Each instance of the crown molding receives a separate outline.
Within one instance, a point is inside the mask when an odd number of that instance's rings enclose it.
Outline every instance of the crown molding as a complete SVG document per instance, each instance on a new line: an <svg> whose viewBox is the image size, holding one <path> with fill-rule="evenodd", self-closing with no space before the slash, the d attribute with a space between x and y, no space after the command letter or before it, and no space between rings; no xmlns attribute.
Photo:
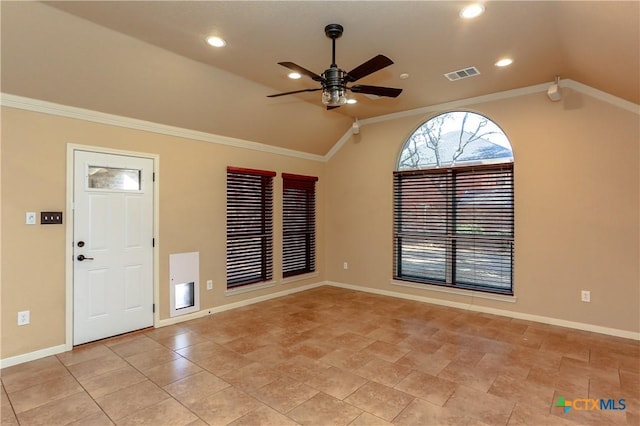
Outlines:
<svg viewBox="0 0 640 426"><path fill-rule="evenodd" d="M321 162L327 162L336 154L353 135L350 127L325 155L318 155L264 144L260 143L141 120L30 98L4 93L0 93L0 105L2 106L110 125L223 145ZM375 117L359 120L361 126L452 109L499 100L507 99L537 93L546 92L552 82L527 87L509 90L481 96L463 99ZM560 87L567 87L635 114L640 115L640 105L631 102L570 79L564 79L560 81Z"/></svg>
<svg viewBox="0 0 640 426"><path fill-rule="evenodd" d="M255 142L203 132L167 125L116 115L30 98L4 93L0 93L0 102L1 106L81 120L155 133L222 145L274 154L316 161L325 161L325 156L317 155L289 149L277 147Z"/></svg>

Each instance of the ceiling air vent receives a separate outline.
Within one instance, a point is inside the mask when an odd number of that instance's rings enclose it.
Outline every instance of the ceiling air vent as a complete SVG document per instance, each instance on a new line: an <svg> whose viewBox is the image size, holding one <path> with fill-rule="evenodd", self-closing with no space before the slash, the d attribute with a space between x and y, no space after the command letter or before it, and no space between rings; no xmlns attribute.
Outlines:
<svg viewBox="0 0 640 426"><path fill-rule="evenodd" d="M475 67L470 67L460 70L454 71L444 74L445 77L451 81L454 81L466 78L475 76L480 74L479 70Z"/></svg>

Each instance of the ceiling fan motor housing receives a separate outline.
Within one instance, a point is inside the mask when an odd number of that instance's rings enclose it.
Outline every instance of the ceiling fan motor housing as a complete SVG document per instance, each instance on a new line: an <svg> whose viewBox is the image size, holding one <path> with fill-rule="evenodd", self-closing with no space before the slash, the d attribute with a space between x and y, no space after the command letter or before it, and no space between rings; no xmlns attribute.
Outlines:
<svg viewBox="0 0 640 426"><path fill-rule="evenodd" d="M332 66L323 73L323 76L325 80L324 86L327 90L335 87L340 87L344 88L345 86L344 78L345 72L337 67Z"/></svg>

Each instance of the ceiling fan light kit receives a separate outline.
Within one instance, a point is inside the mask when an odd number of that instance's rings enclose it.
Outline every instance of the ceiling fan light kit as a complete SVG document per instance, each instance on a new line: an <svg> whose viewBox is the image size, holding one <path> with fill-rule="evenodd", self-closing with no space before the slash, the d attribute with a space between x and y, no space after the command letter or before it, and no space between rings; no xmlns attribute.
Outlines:
<svg viewBox="0 0 640 426"><path fill-rule="evenodd" d="M383 55L378 55L362 64L349 72L345 71L337 66L335 58L335 40L343 35L343 27L338 24L330 24L325 27L325 35L332 40L332 62L329 68L319 75L292 62L279 62L279 64L293 71L309 77L313 80L322 83L320 88L305 89L275 94L267 97L276 97L305 92L322 91L322 102L329 110L348 103L347 92L370 94L388 97L396 97L403 91L400 89L376 86L358 85L349 86L347 85L394 63Z"/></svg>

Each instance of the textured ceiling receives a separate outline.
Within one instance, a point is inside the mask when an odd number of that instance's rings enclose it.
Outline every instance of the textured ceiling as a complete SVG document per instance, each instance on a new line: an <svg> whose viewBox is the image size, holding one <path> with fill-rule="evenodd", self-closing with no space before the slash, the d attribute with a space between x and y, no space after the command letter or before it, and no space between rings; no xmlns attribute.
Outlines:
<svg viewBox="0 0 640 426"><path fill-rule="evenodd" d="M359 2L300 1L120 2L80 2L24 3L2 2L2 91L10 93L323 155L349 127L353 117L366 118L552 81L557 74L633 102L640 103L640 2L630 1L581 2L577 1L485 2L486 12L476 20L464 21L457 15L466 2L398 1ZM358 103L330 111L323 110L318 92L268 99L267 94L317 87L309 78L294 81L286 78L287 70L276 62L290 61L321 74L331 63L331 43L322 30L329 23L340 23L346 30L337 43L337 64L346 71L380 53L389 57L396 63L363 79L358 83L403 88L403 92L397 99L373 99L357 94ZM442 74L471 66L479 68L480 76L450 83ZM222 49L213 49L203 41L210 33L224 37L229 45ZM515 59L512 66L499 69L492 64L506 55ZM409 73L409 79L400 79L400 73Z"/></svg>

